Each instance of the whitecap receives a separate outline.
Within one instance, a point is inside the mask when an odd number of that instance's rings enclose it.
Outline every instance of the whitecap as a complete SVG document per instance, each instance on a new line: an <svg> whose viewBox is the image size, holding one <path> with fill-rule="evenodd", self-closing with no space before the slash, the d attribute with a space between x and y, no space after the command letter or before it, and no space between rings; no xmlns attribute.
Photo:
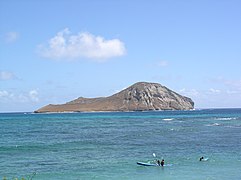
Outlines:
<svg viewBox="0 0 241 180"><path fill-rule="evenodd" d="M174 119L175 118L165 118L161 120L167 121L170 121Z"/></svg>
<svg viewBox="0 0 241 180"><path fill-rule="evenodd" d="M206 125L207 126L218 126L222 125L218 123L215 123Z"/></svg>
<svg viewBox="0 0 241 180"><path fill-rule="evenodd" d="M218 118L214 118L217 120L236 120L238 118L234 117L222 117Z"/></svg>

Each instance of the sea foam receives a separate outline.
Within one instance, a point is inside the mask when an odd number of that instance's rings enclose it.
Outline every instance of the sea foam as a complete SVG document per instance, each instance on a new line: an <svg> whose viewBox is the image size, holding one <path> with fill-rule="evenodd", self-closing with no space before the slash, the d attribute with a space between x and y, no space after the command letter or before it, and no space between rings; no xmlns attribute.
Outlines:
<svg viewBox="0 0 241 180"><path fill-rule="evenodd" d="M221 117L219 118L215 118L215 120L228 120L226 121L231 120L236 120L238 118L234 117Z"/></svg>
<svg viewBox="0 0 241 180"><path fill-rule="evenodd" d="M171 121L175 118L165 118L161 120L167 121Z"/></svg>

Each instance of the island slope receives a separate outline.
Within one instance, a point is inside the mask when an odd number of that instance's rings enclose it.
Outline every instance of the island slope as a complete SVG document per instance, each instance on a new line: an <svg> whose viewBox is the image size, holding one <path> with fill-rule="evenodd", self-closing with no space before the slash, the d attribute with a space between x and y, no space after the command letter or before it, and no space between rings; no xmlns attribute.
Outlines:
<svg viewBox="0 0 241 180"><path fill-rule="evenodd" d="M108 97L92 98L87 98L81 97L72 101L62 104L56 105L50 104L39 109L35 111L36 113L57 112L81 112L104 111L137 111L160 110L190 110L194 108L194 102L189 98L181 95L157 83L139 82L113 95Z"/></svg>

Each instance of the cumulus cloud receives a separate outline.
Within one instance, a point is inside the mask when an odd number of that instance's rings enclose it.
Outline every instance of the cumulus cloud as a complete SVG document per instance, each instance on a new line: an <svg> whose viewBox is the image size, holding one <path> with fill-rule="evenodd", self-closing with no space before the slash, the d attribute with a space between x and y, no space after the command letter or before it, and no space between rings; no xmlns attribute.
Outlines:
<svg viewBox="0 0 241 180"><path fill-rule="evenodd" d="M180 93L186 96L195 97L196 97L200 95L200 92L198 90L194 89L188 89L184 88L178 91L180 92Z"/></svg>
<svg viewBox="0 0 241 180"><path fill-rule="evenodd" d="M47 45L40 45L39 50L40 54L44 57L52 59L70 59L85 58L94 59L100 62L102 62L110 58L115 57L122 56L126 53L126 49L124 43L118 39L113 39L107 40L100 36L96 36L90 33L86 32L79 33L75 35L72 35L68 28L67 28L57 33L53 38L48 41Z"/></svg>
<svg viewBox="0 0 241 180"><path fill-rule="evenodd" d="M210 88L209 91L214 94L220 94L221 92L221 90Z"/></svg>
<svg viewBox="0 0 241 180"><path fill-rule="evenodd" d="M5 41L8 43L12 43L16 41L18 39L19 35L17 32L9 32L5 34Z"/></svg>
<svg viewBox="0 0 241 180"><path fill-rule="evenodd" d="M37 90L32 90L29 92L29 96L32 101L37 102L39 101L38 92Z"/></svg>
<svg viewBox="0 0 241 180"><path fill-rule="evenodd" d="M237 92L241 93L241 79L229 79L222 77L216 77L218 78L213 78L209 80L213 83L224 85L228 90L229 88L229 91L226 91L230 93L228 94L234 94L229 92L232 92L230 91L234 92L239 93Z"/></svg>
<svg viewBox="0 0 241 180"><path fill-rule="evenodd" d="M188 89L184 88L180 90L179 89L180 94L192 98L195 103L195 106L199 108L202 107L202 108L206 108L213 107L211 108L218 107L240 107L240 103L241 91L237 90L227 89L226 88L222 89L211 88L203 89L197 89L199 90L193 89ZM234 85L238 85L238 81L235 81Z"/></svg>
<svg viewBox="0 0 241 180"><path fill-rule="evenodd" d="M14 103L19 102L23 103L30 102L38 102L39 100L38 91L36 90L30 90L29 92L21 93L15 93L4 90L0 90L0 100L4 102L10 102Z"/></svg>
<svg viewBox="0 0 241 180"><path fill-rule="evenodd" d="M0 91L0 98L2 98L9 97L9 93L7 91L3 90L4 91Z"/></svg>
<svg viewBox="0 0 241 180"><path fill-rule="evenodd" d="M14 73L6 71L0 71L0 80L9 80L17 78L16 77L14 74Z"/></svg>

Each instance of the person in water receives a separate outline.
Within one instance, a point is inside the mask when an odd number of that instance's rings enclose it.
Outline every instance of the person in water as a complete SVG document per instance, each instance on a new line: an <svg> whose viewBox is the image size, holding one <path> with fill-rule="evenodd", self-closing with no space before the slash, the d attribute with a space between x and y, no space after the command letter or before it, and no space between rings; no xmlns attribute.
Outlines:
<svg viewBox="0 0 241 180"><path fill-rule="evenodd" d="M164 159L162 159L161 164L161 166L164 166Z"/></svg>
<svg viewBox="0 0 241 180"><path fill-rule="evenodd" d="M160 164L160 160L157 160L157 165L160 166L161 162Z"/></svg>
<svg viewBox="0 0 241 180"><path fill-rule="evenodd" d="M203 157L201 157L200 160L201 161L205 158Z"/></svg>

